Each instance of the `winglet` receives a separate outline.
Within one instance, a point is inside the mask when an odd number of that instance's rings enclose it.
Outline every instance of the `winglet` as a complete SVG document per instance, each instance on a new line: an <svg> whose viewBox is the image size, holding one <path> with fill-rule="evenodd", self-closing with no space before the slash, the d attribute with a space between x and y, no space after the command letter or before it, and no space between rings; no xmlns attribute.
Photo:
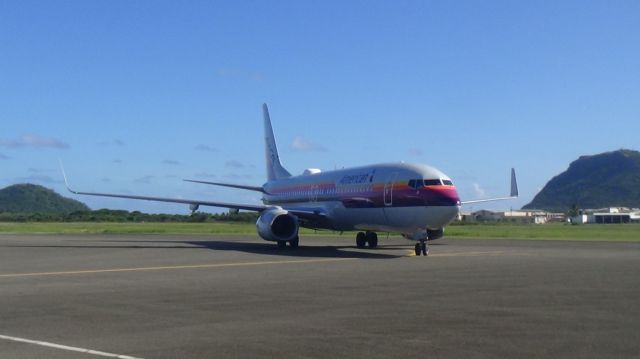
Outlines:
<svg viewBox="0 0 640 359"><path fill-rule="evenodd" d="M60 167L67 190L76 194L79 193L71 189L62 163L61 159L58 159Z"/></svg>
<svg viewBox="0 0 640 359"><path fill-rule="evenodd" d="M513 167L511 170L511 187L510 196L515 198L519 196L518 188L517 183L515 170Z"/></svg>
<svg viewBox="0 0 640 359"><path fill-rule="evenodd" d="M511 184L510 193L509 197L503 197L483 199L474 200L466 201L459 202L464 205L465 204L488 202L504 200L514 199L518 197L519 195L516 177L515 169L513 167L511 170Z"/></svg>

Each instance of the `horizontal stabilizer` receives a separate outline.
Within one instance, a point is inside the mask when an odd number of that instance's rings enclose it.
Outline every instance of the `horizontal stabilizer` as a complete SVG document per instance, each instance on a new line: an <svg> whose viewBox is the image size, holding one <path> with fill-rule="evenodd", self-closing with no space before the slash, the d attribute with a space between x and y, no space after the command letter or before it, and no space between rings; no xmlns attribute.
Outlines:
<svg viewBox="0 0 640 359"><path fill-rule="evenodd" d="M184 181L196 183L206 184L213 185L228 187L248 190L260 192L265 193L264 189L262 187L258 186L254 186L235 184L217 182L213 182L197 180L184 179Z"/></svg>

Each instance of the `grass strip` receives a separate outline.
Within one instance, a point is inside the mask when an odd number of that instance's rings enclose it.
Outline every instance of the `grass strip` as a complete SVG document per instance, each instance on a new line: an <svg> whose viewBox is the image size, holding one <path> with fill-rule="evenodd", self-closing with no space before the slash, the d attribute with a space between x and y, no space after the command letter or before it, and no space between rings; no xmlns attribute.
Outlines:
<svg viewBox="0 0 640 359"><path fill-rule="evenodd" d="M56 223L38 222L2 222L0 226L0 233L5 234L144 234L189 235L256 235L255 225L248 223L227 222L205 223L125 223L103 222ZM600 225L596 224L582 225L571 225L559 223L554 223L542 225L524 224L499 224L461 225L452 225L447 227L445 231L446 238L510 239L551 240L627 241L640 242L640 224L622 224ZM306 229L300 229L300 236L319 235L333 235L332 231L317 231ZM346 231L345 236L356 235Z"/></svg>

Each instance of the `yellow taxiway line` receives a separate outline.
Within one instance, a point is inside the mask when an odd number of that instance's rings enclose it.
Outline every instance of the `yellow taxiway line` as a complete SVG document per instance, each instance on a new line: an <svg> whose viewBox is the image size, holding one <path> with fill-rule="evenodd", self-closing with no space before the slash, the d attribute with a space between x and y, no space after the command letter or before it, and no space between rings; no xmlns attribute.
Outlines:
<svg viewBox="0 0 640 359"><path fill-rule="evenodd" d="M253 266L268 265L289 264L312 263L334 262L358 259L356 258L326 258L324 259L314 259L296 260L274 261L247 262L233 263L202 264L192 265L163 266L149 267L125 268L86 270L65 271L47 272L19 273L0 274L0 278L32 277L43 276L79 275L84 274L109 273L125 272L148 271L173 270L178 269L191 269L214 268Z"/></svg>
<svg viewBox="0 0 640 359"><path fill-rule="evenodd" d="M355 260L360 258L324 258L322 259L311 259L295 260L273 261L243 262L235 263L221 263L205 264L187 265L165 266L123 268L106 269L84 270L61 271L22 273L14 273L0 274L0 278L38 277L41 276L57 276L107 273L130 272L151 271L193 269L216 268L253 266L290 264L302 264L334 262L342 261ZM475 252L434 253L427 257L445 257L468 256L499 256L505 253L501 251L479 251ZM407 256L410 257L415 255L414 251L410 251Z"/></svg>

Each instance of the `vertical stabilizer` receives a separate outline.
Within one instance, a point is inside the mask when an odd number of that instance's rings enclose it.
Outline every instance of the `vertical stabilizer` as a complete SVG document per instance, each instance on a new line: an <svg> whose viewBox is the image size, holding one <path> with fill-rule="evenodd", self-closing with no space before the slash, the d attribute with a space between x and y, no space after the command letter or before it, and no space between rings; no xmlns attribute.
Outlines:
<svg viewBox="0 0 640 359"><path fill-rule="evenodd" d="M267 179L270 180L281 178L291 177L291 174L285 169L281 165L277 149L272 127L268 110L267 105L263 104L264 127L265 139L265 149L267 172Z"/></svg>

